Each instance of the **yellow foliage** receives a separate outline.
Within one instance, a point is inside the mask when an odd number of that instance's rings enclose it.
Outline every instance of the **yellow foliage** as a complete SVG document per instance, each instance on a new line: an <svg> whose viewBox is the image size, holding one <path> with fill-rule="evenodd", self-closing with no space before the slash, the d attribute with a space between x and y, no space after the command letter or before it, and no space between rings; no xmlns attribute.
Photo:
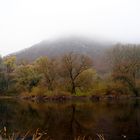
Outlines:
<svg viewBox="0 0 140 140"><path fill-rule="evenodd" d="M46 94L47 92L48 94L48 89L45 87L41 87L37 86L39 87L33 87L32 92L31 90L31 95L40 96L42 96Z"/></svg>

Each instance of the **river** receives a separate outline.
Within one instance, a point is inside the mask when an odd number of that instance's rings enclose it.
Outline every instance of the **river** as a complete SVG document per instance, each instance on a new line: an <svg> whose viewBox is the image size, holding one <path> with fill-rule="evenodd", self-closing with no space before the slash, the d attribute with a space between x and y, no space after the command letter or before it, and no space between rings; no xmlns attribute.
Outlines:
<svg viewBox="0 0 140 140"><path fill-rule="evenodd" d="M138 99L121 100L101 101L97 102L87 101L77 101L59 102L55 102L37 103L26 101L17 101L13 99L0 99L0 128L6 127L9 134L13 132L22 132L24 133L28 131L34 131L38 128L43 131L46 130L49 136L54 140L74 140L75 137L82 136L96 138L98 133L104 135L105 140L119 140L123 139L132 140L136 140L140 139L140 100Z"/></svg>

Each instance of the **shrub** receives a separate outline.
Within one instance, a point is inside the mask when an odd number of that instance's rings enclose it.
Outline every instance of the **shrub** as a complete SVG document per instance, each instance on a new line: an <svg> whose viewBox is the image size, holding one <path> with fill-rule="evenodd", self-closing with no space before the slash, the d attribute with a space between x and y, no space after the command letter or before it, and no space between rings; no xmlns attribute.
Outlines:
<svg viewBox="0 0 140 140"><path fill-rule="evenodd" d="M43 96L47 94L48 93L48 89L46 87L42 87L38 86L37 87L33 87L32 92L31 90L31 95L38 96Z"/></svg>

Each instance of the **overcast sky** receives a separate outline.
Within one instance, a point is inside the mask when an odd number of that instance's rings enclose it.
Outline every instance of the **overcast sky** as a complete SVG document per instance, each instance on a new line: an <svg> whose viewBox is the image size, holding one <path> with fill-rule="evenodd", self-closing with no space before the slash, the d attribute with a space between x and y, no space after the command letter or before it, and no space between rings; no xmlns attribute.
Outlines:
<svg viewBox="0 0 140 140"><path fill-rule="evenodd" d="M119 42L140 43L140 0L0 0L0 54L4 55L30 46L45 39L52 39L60 36L77 35L83 35L93 37L97 37L109 40L113 40Z"/></svg>

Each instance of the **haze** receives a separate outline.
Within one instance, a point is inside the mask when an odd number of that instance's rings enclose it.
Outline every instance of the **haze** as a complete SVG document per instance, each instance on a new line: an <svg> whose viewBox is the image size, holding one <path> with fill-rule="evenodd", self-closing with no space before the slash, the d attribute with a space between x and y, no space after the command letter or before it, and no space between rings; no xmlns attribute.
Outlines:
<svg viewBox="0 0 140 140"><path fill-rule="evenodd" d="M118 42L133 43L140 43L140 8L140 0L90 0L0 0L0 54L5 55L22 49L30 46L42 40L47 39L52 39L61 36L77 35L81 35L88 36L94 38L99 38Z"/></svg>

